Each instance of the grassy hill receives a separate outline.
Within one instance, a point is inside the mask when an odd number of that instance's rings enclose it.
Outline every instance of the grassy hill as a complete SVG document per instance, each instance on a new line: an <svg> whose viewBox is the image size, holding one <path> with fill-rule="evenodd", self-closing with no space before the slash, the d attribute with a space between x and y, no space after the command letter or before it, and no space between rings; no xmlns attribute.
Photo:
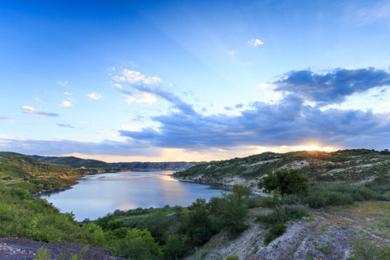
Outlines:
<svg viewBox="0 0 390 260"><path fill-rule="evenodd" d="M199 164L184 171L175 173L176 177L183 180L198 182L203 183L228 185L239 184L246 184L255 187L258 180L268 173L281 169L299 169L308 176L311 181L322 182L341 182L354 183L375 181L381 178L389 178L390 164L390 153L386 151L381 152L363 149L357 150L342 150L330 153L314 151L307 151L283 153L266 153L245 157Z"/></svg>
<svg viewBox="0 0 390 260"><path fill-rule="evenodd" d="M15 153L5 152L0 152L0 183L5 184L9 187L18 187L26 189L31 192L35 192L45 190L57 189L66 187L74 183L75 180L83 174L82 172L64 166L45 163L37 160L29 156Z"/></svg>
<svg viewBox="0 0 390 260"><path fill-rule="evenodd" d="M108 168L109 164L105 162L97 160L89 159L82 159L77 157L71 156L58 157L48 156L43 156L33 155L32 157L37 160L53 164L57 164L66 166L72 168L84 168L82 167L89 168Z"/></svg>

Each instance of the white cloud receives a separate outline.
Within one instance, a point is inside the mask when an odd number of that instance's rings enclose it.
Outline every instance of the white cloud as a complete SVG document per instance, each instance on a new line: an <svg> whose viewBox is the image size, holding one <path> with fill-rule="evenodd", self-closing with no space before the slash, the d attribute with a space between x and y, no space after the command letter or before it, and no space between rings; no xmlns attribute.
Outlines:
<svg viewBox="0 0 390 260"><path fill-rule="evenodd" d="M248 44L255 48L260 46L265 44L264 43L262 40L255 38L257 39L253 39L249 41L248 40Z"/></svg>
<svg viewBox="0 0 390 260"><path fill-rule="evenodd" d="M102 94L94 92L90 92L92 93L88 93L87 96L89 99L96 101L101 99L102 98Z"/></svg>
<svg viewBox="0 0 390 260"><path fill-rule="evenodd" d="M68 99L64 99L60 104L61 107L65 108L69 108L73 106L73 105L72 101Z"/></svg>
<svg viewBox="0 0 390 260"><path fill-rule="evenodd" d="M156 102L158 98L154 95L152 93L137 91L132 94L127 96L127 101L129 104L138 103L144 103L151 104Z"/></svg>
<svg viewBox="0 0 390 260"><path fill-rule="evenodd" d="M239 51L233 50L229 50L226 52L230 55L236 55L238 52Z"/></svg>
<svg viewBox="0 0 390 260"><path fill-rule="evenodd" d="M262 82L257 85L257 88L260 89L261 93L259 94L261 95L260 99L261 101L269 104L273 104L278 102L283 99L283 93L275 90L275 85L269 82Z"/></svg>
<svg viewBox="0 0 390 260"><path fill-rule="evenodd" d="M155 76L147 76L138 71L127 69L123 69L122 73L123 74L114 76L113 79L116 82L126 82L130 84L139 85L152 85L156 86L161 84L161 80L159 77Z"/></svg>
<svg viewBox="0 0 390 260"><path fill-rule="evenodd" d="M23 112L27 113L31 113L32 114L36 113L36 111L37 111L35 107L29 106L22 106L22 108Z"/></svg>
<svg viewBox="0 0 390 260"><path fill-rule="evenodd" d="M45 112L40 111L35 108L36 107L30 106L22 106L22 110L24 113L29 114L41 116L54 117L58 117L59 115L55 113Z"/></svg>

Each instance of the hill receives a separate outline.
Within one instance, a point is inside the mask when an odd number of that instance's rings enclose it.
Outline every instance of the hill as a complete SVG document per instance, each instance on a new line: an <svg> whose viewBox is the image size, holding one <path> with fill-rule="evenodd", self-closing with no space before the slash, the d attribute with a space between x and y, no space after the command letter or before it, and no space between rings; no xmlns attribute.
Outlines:
<svg viewBox="0 0 390 260"><path fill-rule="evenodd" d="M308 176L311 181L321 182L360 183L374 181L381 177L389 178L386 174L390 169L390 154L387 150L381 152L372 150L362 149L354 150L342 150L330 153L315 151L306 151L283 153L271 153L269 152L246 157L198 164L186 170L175 173L175 177L182 180L210 184L225 185L244 184L250 186L256 191L257 182L265 175L279 169L299 169Z"/></svg>
<svg viewBox="0 0 390 260"><path fill-rule="evenodd" d="M72 168L100 168L109 167L109 164L105 162L97 160L87 159L82 159L77 157L71 156L58 157L33 155L32 157L40 161L49 163L63 165Z"/></svg>
<svg viewBox="0 0 390 260"><path fill-rule="evenodd" d="M36 160L30 156L16 153L6 152L0 152L0 183L6 184L9 187L21 187L33 192L64 188L69 186L75 182L83 173L80 171L60 165L50 164Z"/></svg>
<svg viewBox="0 0 390 260"><path fill-rule="evenodd" d="M44 156L34 155L31 157L42 162L61 165L66 166L71 168L88 170L92 173L111 172L123 171L127 170L138 171L165 170L175 171L180 170L186 169L190 167L195 165L197 163L191 162L127 162L109 163L102 161L98 160L86 159L82 159L77 157L69 156L60 157Z"/></svg>

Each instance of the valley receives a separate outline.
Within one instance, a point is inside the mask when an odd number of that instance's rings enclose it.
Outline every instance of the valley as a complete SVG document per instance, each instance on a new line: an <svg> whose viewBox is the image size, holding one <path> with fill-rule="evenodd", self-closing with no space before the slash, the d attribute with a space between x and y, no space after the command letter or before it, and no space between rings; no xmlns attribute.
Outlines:
<svg viewBox="0 0 390 260"><path fill-rule="evenodd" d="M91 172L89 169L98 169L106 166L94 161L83 162L80 158L73 168L63 165L68 159L50 159L51 163L25 155L10 153L0 153L0 226L0 255L30 259L46 255L52 257L61 255L68 259L113 259L121 257L135 259L346 259L362 259L366 256L382 259L390 255L389 221L390 217L390 154L386 151L361 150L344 150L330 153L318 152L267 153L229 160L197 164L174 174L175 178L189 182L217 185L227 188L231 191L208 201L199 199L187 207L169 206L158 208L119 210L95 220L76 221L74 215L60 212L52 205L34 195L43 191L66 189ZM290 176L293 172L308 180L303 192L291 190L284 194L275 185L275 192L267 192L259 183L273 176Z"/></svg>

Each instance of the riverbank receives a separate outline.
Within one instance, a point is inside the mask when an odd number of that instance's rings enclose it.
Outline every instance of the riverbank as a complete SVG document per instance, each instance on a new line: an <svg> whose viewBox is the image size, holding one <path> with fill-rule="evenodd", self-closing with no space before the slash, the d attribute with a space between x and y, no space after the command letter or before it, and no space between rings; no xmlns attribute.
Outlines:
<svg viewBox="0 0 390 260"><path fill-rule="evenodd" d="M262 190L257 187L258 180L256 179L252 180L242 179L244 178L235 177L223 179L215 180L217 179L207 178L196 178L180 176L173 174L172 177L180 181L192 183L208 185L212 187L224 189L222 190L232 190L234 186L238 185L242 185L247 187L250 188L252 195L259 196L268 196L268 194L264 193Z"/></svg>

